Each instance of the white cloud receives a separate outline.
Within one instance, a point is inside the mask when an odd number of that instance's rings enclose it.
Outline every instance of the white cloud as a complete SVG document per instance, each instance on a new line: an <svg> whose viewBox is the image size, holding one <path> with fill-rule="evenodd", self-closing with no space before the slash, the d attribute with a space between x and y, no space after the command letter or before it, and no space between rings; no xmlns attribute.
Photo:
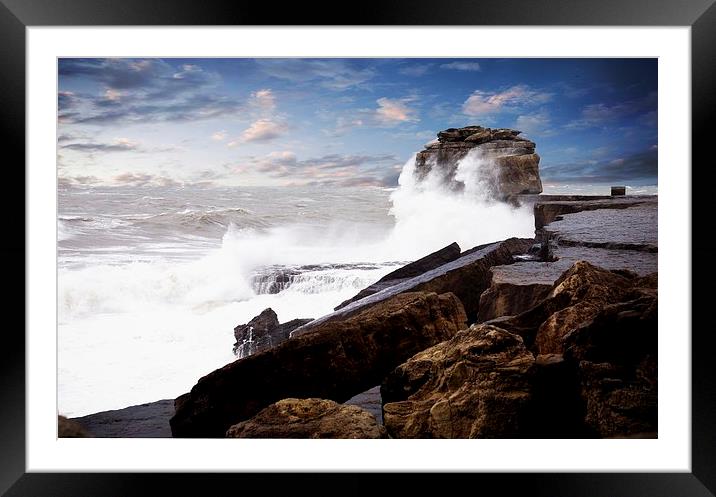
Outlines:
<svg viewBox="0 0 716 497"><path fill-rule="evenodd" d="M474 91L463 104L462 110L466 115L473 116L482 116L496 113L504 109L513 110L513 111L525 106L536 105L544 103L550 100L553 94L540 92L531 89L525 85L517 85L500 92L487 92L479 90Z"/></svg>
<svg viewBox="0 0 716 497"><path fill-rule="evenodd" d="M270 153L266 156L266 160L276 163L285 164L292 164L296 163L297 158L296 154L292 151L275 151Z"/></svg>
<svg viewBox="0 0 716 497"><path fill-rule="evenodd" d="M427 73L432 66L432 64L414 64L416 65L411 65L400 68L398 71L400 74L408 76L417 77L422 76Z"/></svg>
<svg viewBox="0 0 716 497"><path fill-rule="evenodd" d="M255 63L267 74L274 77L300 83L316 81L323 87L339 91L363 84L373 78L376 74L374 70L369 67L364 67L360 60L348 61L336 59L310 59L296 58L294 59L256 59Z"/></svg>
<svg viewBox="0 0 716 497"><path fill-rule="evenodd" d="M405 100L391 99L384 97L377 100L378 107L376 110L376 118L380 124L391 125L403 122L409 122L418 121L415 110L408 107Z"/></svg>
<svg viewBox="0 0 716 497"><path fill-rule="evenodd" d="M222 141L227 137L227 133L226 130L215 131L211 136L211 139L215 141Z"/></svg>
<svg viewBox="0 0 716 497"><path fill-rule="evenodd" d="M549 114L544 110L536 113L530 114L519 115L516 120L514 126L515 129L519 130L528 135L539 135L543 136L548 134L552 131L549 129L551 122Z"/></svg>
<svg viewBox="0 0 716 497"><path fill-rule="evenodd" d="M262 89L257 91L252 94L252 98L254 102L257 106L263 110L270 111L276 108L276 104L275 97L271 89Z"/></svg>
<svg viewBox="0 0 716 497"><path fill-rule="evenodd" d="M460 62L456 61L451 63L443 64L439 68L451 70L467 71L471 71L473 72L481 70L480 64L476 62Z"/></svg>
<svg viewBox="0 0 716 497"><path fill-rule="evenodd" d="M116 102L120 100L123 95L123 92L113 89L109 88L105 90L104 98L109 101Z"/></svg>
<svg viewBox="0 0 716 497"><path fill-rule="evenodd" d="M639 118L640 122L647 126L656 126L656 93L652 92L644 97L639 99L617 103L613 105L609 105L602 103L591 104L583 107L580 118L572 121L566 124L564 128L571 129L582 129L592 127L602 127L616 122L621 118L632 115L641 114Z"/></svg>
<svg viewBox="0 0 716 497"><path fill-rule="evenodd" d="M280 136L288 129L284 123L274 121L270 119L259 119L250 125L242 134L239 141L242 142L247 142L266 141L271 140ZM238 143L234 141L228 144L229 146L233 146Z"/></svg>

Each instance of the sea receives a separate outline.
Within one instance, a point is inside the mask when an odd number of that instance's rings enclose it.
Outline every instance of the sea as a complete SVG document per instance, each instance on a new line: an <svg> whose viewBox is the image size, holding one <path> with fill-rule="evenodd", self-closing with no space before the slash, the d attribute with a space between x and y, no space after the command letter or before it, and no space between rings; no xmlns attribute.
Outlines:
<svg viewBox="0 0 716 497"><path fill-rule="evenodd" d="M462 192L450 191L437 177L416 181L414 156L405 163L397 188L371 187L288 186L272 187L145 186L137 187L64 186L58 189L57 259L58 285L57 305L58 383L59 413L71 417L176 397L190 390L200 377L237 359L232 352L234 326L245 323L270 306L282 321L319 317L396 268L454 242L465 248L514 236L533 237L534 221L531 209L491 201L483 195L486 164L480 157L468 155L458 166L458 177L466 183Z"/></svg>

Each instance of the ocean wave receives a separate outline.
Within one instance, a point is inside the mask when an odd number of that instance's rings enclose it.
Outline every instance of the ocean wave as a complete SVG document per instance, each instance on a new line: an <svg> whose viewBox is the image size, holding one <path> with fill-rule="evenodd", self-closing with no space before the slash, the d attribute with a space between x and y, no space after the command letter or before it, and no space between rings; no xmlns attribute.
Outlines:
<svg viewBox="0 0 716 497"><path fill-rule="evenodd" d="M235 208L219 208L197 209L186 208L179 211L172 211L149 215L140 215L126 216L125 219L139 225L149 224L169 226L202 228L211 227L219 227L226 229L231 224L243 227L259 227L267 225L251 211L247 209L237 207Z"/></svg>

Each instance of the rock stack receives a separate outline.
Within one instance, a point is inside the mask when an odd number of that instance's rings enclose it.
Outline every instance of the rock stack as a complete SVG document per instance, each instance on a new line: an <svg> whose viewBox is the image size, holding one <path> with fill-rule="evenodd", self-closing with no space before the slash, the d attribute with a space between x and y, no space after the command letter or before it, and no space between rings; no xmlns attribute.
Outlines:
<svg viewBox="0 0 716 497"><path fill-rule="evenodd" d="M431 172L436 172L441 176L445 184L454 190L461 190L465 185L455 177L458 163L473 151L483 158L489 160L491 168L490 180L485 186L489 189L488 193L497 200L513 200L516 195L525 194L538 194L542 192L542 185L539 173L539 155L535 153L535 143L519 136L520 131L505 128L493 129L480 126L469 126L461 128L451 128L437 133L437 140L427 145L425 149L416 155L416 174L419 179L423 179Z"/></svg>

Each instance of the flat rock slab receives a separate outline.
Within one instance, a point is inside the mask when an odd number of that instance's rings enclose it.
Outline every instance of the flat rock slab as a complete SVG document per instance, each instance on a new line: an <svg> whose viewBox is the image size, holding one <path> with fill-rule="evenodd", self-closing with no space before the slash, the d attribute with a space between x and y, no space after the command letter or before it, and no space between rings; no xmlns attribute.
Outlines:
<svg viewBox="0 0 716 497"><path fill-rule="evenodd" d="M191 391L175 400L176 413L171 420L172 434L176 437L223 437L229 427L250 418L269 405L285 398L318 398L343 402L381 382L388 373L415 353L448 339L465 327L467 318L462 305L455 295L419 292L400 294L354 314L346 319L326 322L307 333L291 339L276 347L229 364L200 379Z"/></svg>
<svg viewBox="0 0 716 497"><path fill-rule="evenodd" d="M78 423L91 433L95 438L171 438L171 433L169 421L174 414L174 399L168 399L119 409L101 412L71 419Z"/></svg>
<svg viewBox="0 0 716 497"><path fill-rule="evenodd" d="M656 198L648 197L624 208L603 208L607 205L625 205L629 200L595 201L592 205L603 206L599 208L561 215L562 219L553 221L544 227L545 231L558 240L559 245L573 245L608 248L618 248L656 252L658 244L658 227L657 223L658 205Z"/></svg>
<svg viewBox="0 0 716 497"><path fill-rule="evenodd" d="M461 250L457 242L453 243L441 249L397 269L386 275L375 283L362 290L356 295L338 305L334 310L338 310L348 305L353 302L361 299L399 283L415 277L459 258L461 254Z"/></svg>
<svg viewBox="0 0 716 497"><path fill-rule="evenodd" d="M465 252L457 259L417 276L391 286L348 305L332 313L317 319L291 332L291 337L297 337L331 321L340 321L392 297L407 292L418 292L453 293L459 298L470 321L474 321L477 313L481 293L489 287L491 281L490 268L494 266L512 263L515 259L513 255L525 253L534 243L533 239L510 238L504 241L480 246Z"/></svg>
<svg viewBox="0 0 716 497"><path fill-rule="evenodd" d="M556 198L553 196L533 196L526 195L519 197L522 199L534 198L535 225L539 229L555 220L562 215L579 212L602 209L619 209L626 208L646 202L656 201L657 196L626 196L622 197L584 196L566 196L567 200L560 196Z"/></svg>

